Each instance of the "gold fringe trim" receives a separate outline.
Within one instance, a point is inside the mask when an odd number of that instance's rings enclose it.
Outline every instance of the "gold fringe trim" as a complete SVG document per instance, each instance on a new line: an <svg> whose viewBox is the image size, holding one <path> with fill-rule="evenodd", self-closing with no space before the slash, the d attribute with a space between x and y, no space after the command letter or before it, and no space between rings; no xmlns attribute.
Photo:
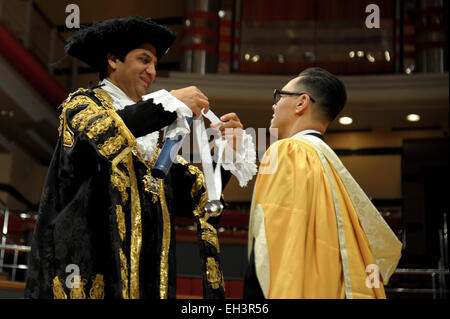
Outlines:
<svg viewBox="0 0 450 319"><path fill-rule="evenodd" d="M75 275L72 280L72 288L70 288L70 299L86 299L85 286L87 280L82 280L81 276ZM91 299L104 299L104 282L103 275L97 274L93 281L92 286L89 293ZM54 299L68 299L61 282L57 275L53 280L53 291Z"/></svg>
<svg viewBox="0 0 450 319"><path fill-rule="evenodd" d="M93 299L104 299L104 282L103 275L99 274L98 273L93 281L93 283L89 293L90 297L88 298Z"/></svg>
<svg viewBox="0 0 450 319"><path fill-rule="evenodd" d="M53 291L54 299L67 299L67 296L65 292L62 284L57 275L53 280Z"/></svg>
<svg viewBox="0 0 450 319"><path fill-rule="evenodd" d="M79 275L75 275L73 278L72 283L72 287L70 290L70 298L73 299L86 299L86 295L84 289L85 280L84 282Z"/></svg>

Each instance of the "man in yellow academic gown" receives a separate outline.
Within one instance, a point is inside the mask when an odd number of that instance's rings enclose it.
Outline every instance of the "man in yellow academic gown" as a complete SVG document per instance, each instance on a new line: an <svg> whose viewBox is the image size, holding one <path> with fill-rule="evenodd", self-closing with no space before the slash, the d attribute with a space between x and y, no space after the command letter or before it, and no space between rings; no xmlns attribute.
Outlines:
<svg viewBox="0 0 450 319"><path fill-rule="evenodd" d="M274 113L271 123L271 134L278 132L279 141L272 144L265 154L260 166L252 200L249 229L249 263L244 284L244 298L312 298L316 299L353 298L386 298L384 287L397 265L401 252L401 244L374 206L334 153L323 140L323 135L331 121L340 113L346 101L345 87L334 75L320 68L309 68L284 86L282 90L275 90L273 109Z"/></svg>

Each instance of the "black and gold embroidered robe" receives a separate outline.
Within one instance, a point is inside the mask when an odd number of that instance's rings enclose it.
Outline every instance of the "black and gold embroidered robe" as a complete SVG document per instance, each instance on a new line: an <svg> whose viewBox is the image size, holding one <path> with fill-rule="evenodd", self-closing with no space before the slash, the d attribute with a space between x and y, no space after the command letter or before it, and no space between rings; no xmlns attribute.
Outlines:
<svg viewBox="0 0 450 319"><path fill-rule="evenodd" d="M113 109L111 97L102 89L95 88L72 93L63 103L60 118L59 138L48 172L39 208L39 217L34 233L25 294L27 298L176 298L175 239L173 215L190 216L197 219L200 254L202 261L205 298L224 298L223 279L216 228L220 217L211 217L205 214L204 209L207 199L203 174L196 167L181 161L173 165L166 179L158 180L159 192L156 203L151 193L145 191L143 180L148 171L148 164L141 157L136 147L136 138L161 129L174 121L176 113L164 111L162 105L156 105L150 100L132 105L118 111ZM223 171L223 185L229 180L230 174Z"/></svg>

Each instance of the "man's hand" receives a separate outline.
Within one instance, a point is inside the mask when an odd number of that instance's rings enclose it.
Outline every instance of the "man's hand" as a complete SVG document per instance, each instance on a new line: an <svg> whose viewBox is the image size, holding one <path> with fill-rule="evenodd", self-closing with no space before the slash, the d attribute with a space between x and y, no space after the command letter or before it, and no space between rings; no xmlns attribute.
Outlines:
<svg viewBox="0 0 450 319"><path fill-rule="evenodd" d="M185 104L191 109L194 114L196 118L201 114L201 110L205 108L204 112L208 111L210 107L208 97L196 87L194 86L184 88L168 92L173 96L181 101Z"/></svg>
<svg viewBox="0 0 450 319"><path fill-rule="evenodd" d="M243 130L243 126L238 117L236 113L228 113L219 118L223 123L219 128L222 138L228 140L234 150L240 149L242 142ZM215 128L214 124L209 125L213 128Z"/></svg>

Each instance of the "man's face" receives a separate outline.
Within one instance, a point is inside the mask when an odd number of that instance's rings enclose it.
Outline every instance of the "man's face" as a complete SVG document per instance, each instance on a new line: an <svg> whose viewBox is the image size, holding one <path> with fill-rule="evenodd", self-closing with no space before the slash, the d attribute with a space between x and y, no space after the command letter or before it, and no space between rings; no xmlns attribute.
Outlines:
<svg viewBox="0 0 450 319"><path fill-rule="evenodd" d="M279 101L275 104L273 104L272 108L274 112L270 128L271 134L275 133L274 129L278 129L278 137L279 139L290 137L288 136L292 126L297 117L295 110L296 102L300 96L281 95ZM294 86L298 78L294 78L280 90L284 91L293 92L297 91Z"/></svg>
<svg viewBox="0 0 450 319"><path fill-rule="evenodd" d="M142 96L148 93L148 89L154 81L156 77L156 65L157 63L156 50L152 44L144 44L130 51L125 57L125 61L123 62L116 58L116 68L110 75L110 77L116 85L124 91L130 98L136 102L140 101Z"/></svg>

